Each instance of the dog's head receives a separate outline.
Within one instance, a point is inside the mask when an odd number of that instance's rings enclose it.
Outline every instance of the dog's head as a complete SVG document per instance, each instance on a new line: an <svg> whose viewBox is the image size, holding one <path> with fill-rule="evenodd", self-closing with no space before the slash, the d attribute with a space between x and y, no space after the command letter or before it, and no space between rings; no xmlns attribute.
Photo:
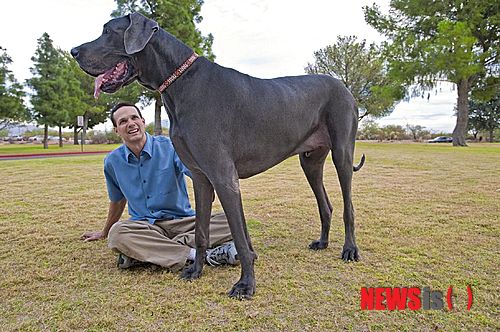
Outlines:
<svg viewBox="0 0 500 332"><path fill-rule="evenodd" d="M102 35L95 40L81 45L72 49L71 53L83 70L91 76L96 77L94 95L97 99L99 95L100 91L111 93L115 92L122 87L131 83L138 77L137 66L135 60L134 55L142 51L159 27L157 23L149 19L138 13L132 13L132 14L111 20L104 25Z"/></svg>

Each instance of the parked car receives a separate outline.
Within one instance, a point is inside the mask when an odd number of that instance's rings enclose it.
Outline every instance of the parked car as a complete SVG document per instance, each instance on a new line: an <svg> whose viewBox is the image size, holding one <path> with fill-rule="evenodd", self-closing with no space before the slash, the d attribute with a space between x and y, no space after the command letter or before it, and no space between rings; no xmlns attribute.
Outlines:
<svg viewBox="0 0 500 332"><path fill-rule="evenodd" d="M429 140L428 139L428 143L452 143L453 141L454 140L450 137L444 136L440 136L433 139Z"/></svg>
<svg viewBox="0 0 500 332"><path fill-rule="evenodd" d="M51 141L59 141L59 136L48 136L48 140ZM66 138L62 137L62 141L66 141Z"/></svg>
<svg viewBox="0 0 500 332"><path fill-rule="evenodd" d="M27 139L31 142L38 141L36 142L41 142L43 140L43 136L39 135L34 136L30 137Z"/></svg>

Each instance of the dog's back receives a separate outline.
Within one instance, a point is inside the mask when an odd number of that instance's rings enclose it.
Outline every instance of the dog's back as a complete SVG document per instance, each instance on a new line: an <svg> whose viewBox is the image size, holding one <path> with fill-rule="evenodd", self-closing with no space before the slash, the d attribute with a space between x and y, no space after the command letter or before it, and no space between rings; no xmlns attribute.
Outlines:
<svg viewBox="0 0 500 332"><path fill-rule="evenodd" d="M309 75L282 77L270 79L259 79L219 65L204 59L199 59L199 66L203 69L197 71L197 79L200 86L190 89L196 95L180 107L179 114L192 110L205 109L207 104L213 107L197 113L195 118L189 120L189 127L193 123L209 127L218 135L198 138L207 144L225 145L224 149L231 155L236 164L240 177L245 178L261 172L273 166L292 155L322 146L331 147L331 140L328 134L328 123L335 118L339 121L345 121L345 125L357 122L357 110L351 94L339 80L326 75ZM340 118L338 113L344 113Z"/></svg>

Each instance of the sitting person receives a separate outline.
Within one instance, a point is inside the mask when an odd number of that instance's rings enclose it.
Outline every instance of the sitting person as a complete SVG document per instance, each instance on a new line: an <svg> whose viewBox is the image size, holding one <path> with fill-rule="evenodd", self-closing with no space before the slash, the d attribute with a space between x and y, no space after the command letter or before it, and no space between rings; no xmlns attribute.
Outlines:
<svg viewBox="0 0 500 332"><path fill-rule="evenodd" d="M102 231L84 233L81 237L85 242L107 238L109 247L118 253L118 268L126 268L145 262L155 264L176 271L185 266L188 261L194 261L196 253L195 246L195 214L189 202L184 175L191 176L190 172L179 159L169 138L162 136L152 136L145 132L145 121L139 109L134 104L120 103L113 108L110 115L115 131L122 139L124 144L110 153L104 160L104 172L110 201L107 220ZM209 265L216 266L226 264L234 265L238 263L237 253L231 235L227 220L223 213L212 215L210 223L210 249L207 250L206 261ZM128 201L129 220L119 220Z"/></svg>

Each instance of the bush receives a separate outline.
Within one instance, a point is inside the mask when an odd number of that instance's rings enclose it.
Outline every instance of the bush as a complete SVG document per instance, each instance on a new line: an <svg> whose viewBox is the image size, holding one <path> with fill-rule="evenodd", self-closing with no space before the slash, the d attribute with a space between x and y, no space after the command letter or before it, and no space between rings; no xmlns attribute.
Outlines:
<svg viewBox="0 0 500 332"><path fill-rule="evenodd" d="M91 142L91 144L107 144L108 142L107 138L105 133L99 132L92 132L92 134L91 135L87 135Z"/></svg>
<svg viewBox="0 0 500 332"><path fill-rule="evenodd" d="M91 144L110 144L121 143L122 141L120 137L113 131L108 132L94 131L91 131L86 134L87 140L90 140Z"/></svg>
<svg viewBox="0 0 500 332"><path fill-rule="evenodd" d="M107 143L110 144L122 143L122 141L120 137L113 131L110 131L105 133L107 139Z"/></svg>
<svg viewBox="0 0 500 332"><path fill-rule="evenodd" d="M149 135L154 135L154 122L152 122L147 125L145 129L147 133L151 134ZM162 125L162 135L167 136L169 136L169 128L163 127Z"/></svg>

